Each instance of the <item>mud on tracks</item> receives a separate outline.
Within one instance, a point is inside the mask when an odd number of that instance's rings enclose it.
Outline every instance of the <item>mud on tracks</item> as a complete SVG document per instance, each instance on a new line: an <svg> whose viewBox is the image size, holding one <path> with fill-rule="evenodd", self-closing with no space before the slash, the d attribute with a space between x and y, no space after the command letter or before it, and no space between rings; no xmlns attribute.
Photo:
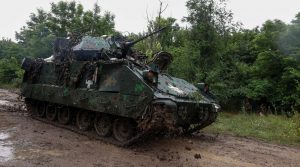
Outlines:
<svg viewBox="0 0 300 167"><path fill-rule="evenodd" d="M23 103L18 97L16 93L0 89L0 166L89 166L93 167L112 166L214 166L299 166L300 162L300 148L296 148L271 144L255 140L235 137L228 135L219 135L202 133L187 137L155 139L137 145L129 148L122 148L109 144L91 139L81 135L34 120L27 116L24 112L22 107ZM10 107L15 109L10 111Z"/></svg>

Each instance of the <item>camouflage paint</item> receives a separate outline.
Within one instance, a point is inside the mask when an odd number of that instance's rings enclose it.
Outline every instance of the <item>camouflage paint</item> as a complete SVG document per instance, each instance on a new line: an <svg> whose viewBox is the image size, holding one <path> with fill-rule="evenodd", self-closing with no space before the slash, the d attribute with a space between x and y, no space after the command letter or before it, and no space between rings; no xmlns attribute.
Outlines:
<svg viewBox="0 0 300 167"><path fill-rule="evenodd" d="M138 120L148 113L144 110L149 106L163 106L166 110L170 108L175 119L183 125L197 123L201 125L202 117L206 117L206 112L213 112L213 108L215 101L202 97L202 93L198 94L199 90L196 87L182 79L176 78L164 73L160 73L161 69L154 70L158 73L158 84L150 83L143 79L142 72L155 69L136 60L130 60L125 57L118 59L119 53L109 47L108 42L101 38L86 37L77 45L73 49L75 55L75 50L84 52L93 48L98 54L101 49L108 49L106 53L110 54L116 59L104 60L79 61L61 62L47 62L35 60L30 69L25 72L25 76L21 88L21 94L27 98L79 108L84 110L88 110L110 114L119 116L132 118ZM159 68L160 61L166 59L160 59L160 56L168 57L168 54L161 52L156 55L157 60L152 62L155 68ZM145 37L136 41L123 44L128 47L121 48L122 56L129 54L131 52L123 52ZM87 89L86 81L94 81Z"/></svg>
<svg viewBox="0 0 300 167"><path fill-rule="evenodd" d="M24 82L23 81L21 91L23 96L43 101L48 101L54 103L100 112L105 112L126 117L138 118L143 110L138 110L137 105L144 107L151 101L143 99L144 104L140 104L139 96L128 93L127 94L128 88L120 86L120 84L129 83L131 86L136 84L136 91L138 95L144 91L146 91L152 98L153 94L150 89L146 89L146 86L142 83L138 83L139 81L138 77L134 76L130 77L120 75L122 71L126 71L127 67L119 62L111 65L103 64L99 63L98 66L102 70L98 74L98 81L89 89L86 88L85 82L87 75L86 71L80 74L81 68L85 68L88 62L77 62L70 65L70 71L72 77L77 76L76 80L82 81L76 86L78 87L63 85L53 85L51 81L46 78L53 78L57 76L54 70L47 70L44 68L52 68L49 63L45 63L39 75L48 75L48 77L40 77L35 83L31 84ZM128 79L128 81L120 81L120 79L124 80ZM110 68L110 66L115 66L115 68ZM80 67L78 69L74 66ZM127 107L129 106L136 106L134 107Z"/></svg>
<svg viewBox="0 0 300 167"><path fill-rule="evenodd" d="M139 83L138 82L135 86L135 92L138 93L142 93L144 89L145 88L143 84Z"/></svg>

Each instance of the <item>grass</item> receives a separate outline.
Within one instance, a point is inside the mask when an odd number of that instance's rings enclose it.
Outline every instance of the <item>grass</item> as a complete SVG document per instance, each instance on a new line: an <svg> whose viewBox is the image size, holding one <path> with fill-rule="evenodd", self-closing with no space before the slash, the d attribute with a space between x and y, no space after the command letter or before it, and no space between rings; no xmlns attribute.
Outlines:
<svg viewBox="0 0 300 167"><path fill-rule="evenodd" d="M204 131L208 132L228 134L237 135L235 136L251 137L275 143L289 145L295 145L300 146L300 114L295 115L293 118L287 118L283 116L267 115L269 116L261 116L253 114L238 114L224 113L220 113L218 118L216 122L212 125L206 128Z"/></svg>
<svg viewBox="0 0 300 167"><path fill-rule="evenodd" d="M20 85L12 84L4 84L0 83L0 87L1 89L14 90L19 89L18 85L19 86Z"/></svg>

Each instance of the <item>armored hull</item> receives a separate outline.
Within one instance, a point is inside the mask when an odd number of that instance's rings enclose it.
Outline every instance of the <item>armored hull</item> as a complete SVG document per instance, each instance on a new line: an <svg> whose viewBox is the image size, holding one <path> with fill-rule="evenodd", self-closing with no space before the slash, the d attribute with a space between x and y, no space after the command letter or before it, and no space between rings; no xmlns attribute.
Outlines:
<svg viewBox="0 0 300 167"><path fill-rule="evenodd" d="M22 66L25 71L23 82L21 86L21 94L25 97L25 101L32 117L64 127L75 129L79 132L92 133L91 129L95 130L93 135L96 135L102 139L107 138L112 140L119 145L126 145L131 144L141 138L154 134L174 134L191 133L207 126L215 121L219 107L216 102L207 96L193 85L183 80L171 76L163 72L163 67L161 61L156 61L151 64L143 64L133 58L115 58L79 61L75 60L69 61L53 61L47 62L41 59L32 60L24 59ZM157 55L157 60L161 60L169 56L167 53L161 53Z"/></svg>

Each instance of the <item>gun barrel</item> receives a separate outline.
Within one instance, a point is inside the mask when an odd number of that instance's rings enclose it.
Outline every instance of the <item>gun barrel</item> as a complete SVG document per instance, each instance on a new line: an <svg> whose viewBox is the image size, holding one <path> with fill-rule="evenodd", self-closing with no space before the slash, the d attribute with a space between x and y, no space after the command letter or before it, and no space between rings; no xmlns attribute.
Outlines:
<svg viewBox="0 0 300 167"><path fill-rule="evenodd" d="M127 47L131 47L137 43L151 36L160 32L164 30L168 27L170 26L165 26L167 27L164 27L158 30L148 34L136 40L137 41L129 42L127 45Z"/></svg>

